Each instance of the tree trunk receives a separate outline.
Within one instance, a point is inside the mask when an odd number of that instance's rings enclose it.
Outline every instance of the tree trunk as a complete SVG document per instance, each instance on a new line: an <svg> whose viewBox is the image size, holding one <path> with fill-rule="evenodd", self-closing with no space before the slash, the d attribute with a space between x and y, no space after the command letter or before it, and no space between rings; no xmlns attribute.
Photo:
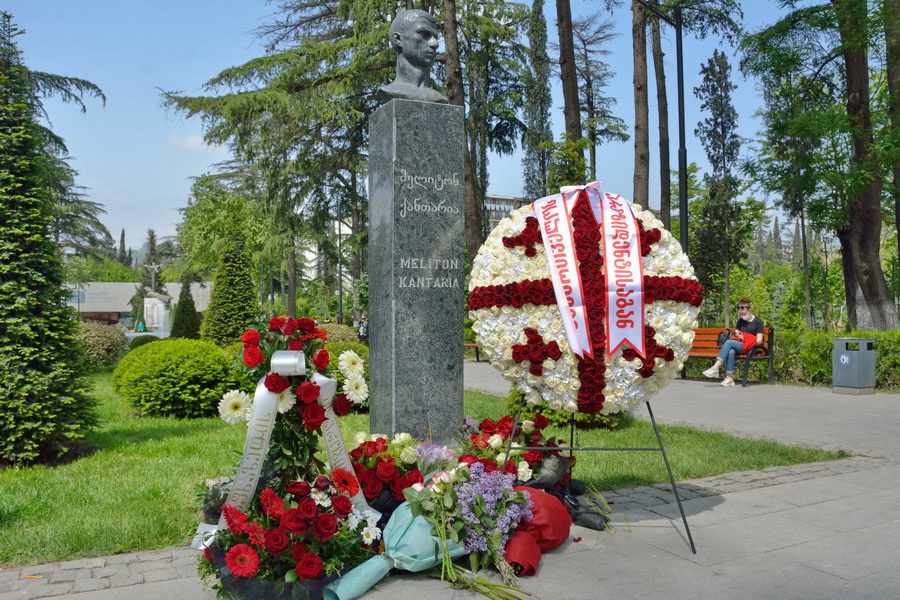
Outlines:
<svg viewBox="0 0 900 600"><path fill-rule="evenodd" d="M586 92L585 96L586 102L585 110L589 125L587 136L590 143L588 147L589 151L589 181L594 181L597 179L596 172L597 137L596 126L594 121L595 113L592 79L588 69L585 76L585 86Z"/></svg>
<svg viewBox="0 0 900 600"><path fill-rule="evenodd" d="M664 54L661 47L661 40L659 19L654 17L651 21L652 52L656 84L657 97L658 119L660 187L660 218L666 228L671 231L671 189L669 182L671 177L670 158L669 127L666 82L664 60Z"/></svg>
<svg viewBox="0 0 900 600"><path fill-rule="evenodd" d="M837 18L842 43L847 85L846 111L851 123L852 152L851 165L868 176L868 182L851 201L849 213L849 242L853 250L852 257L856 278L876 329L885 330L898 328L897 311L889 292L880 263L880 233L881 225L880 202L882 183L874 150L874 140L871 121L869 94L869 82L866 43L867 0L832 0Z"/></svg>
<svg viewBox="0 0 900 600"><path fill-rule="evenodd" d="M485 239L483 229L482 200L476 186L476 179L466 133L464 128L463 135L464 164L465 174L464 235L468 259L472 262ZM458 42L455 0L443 0L443 14L444 18L442 26L445 46L445 62L447 94L451 104L464 107L464 99Z"/></svg>
<svg viewBox="0 0 900 600"><path fill-rule="evenodd" d="M288 283L286 299L286 308L287 316L296 320L296 291L297 285L296 262L296 248L294 242L293 236L291 236L287 256L287 275Z"/></svg>
<svg viewBox="0 0 900 600"><path fill-rule="evenodd" d="M813 329L812 314L810 290L808 254L804 211L800 210L800 225L801 247L803 275L804 288L805 310L807 329Z"/></svg>
<svg viewBox="0 0 900 600"><path fill-rule="evenodd" d="M731 313L730 312L730 261L726 260L725 264L724 283L723 314L723 320L724 322L723 327L730 327L729 321Z"/></svg>
<svg viewBox="0 0 900 600"><path fill-rule="evenodd" d="M632 23L633 47L633 80L635 113L634 136L634 167L632 201L635 203L648 208L649 192L649 117L647 81L646 32L646 19L644 11L641 5L635 1L632 5L633 18Z"/></svg>
<svg viewBox="0 0 900 600"><path fill-rule="evenodd" d="M853 248L850 242L849 230L845 228L836 232L841 248L842 262L842 271L845 295L845 300L847 307L847 321L850 329L856 327L857 321L857 301L856 291L858 287L856 280L856 275L853 264Z"/></svg>
<svg viewBox="0 0 900 600"><path fill-rule="evenodd" d="M578 84L574 51L574 44L571 11L569 0L556 0L558 30L560 54L560 72L564 101L564 117L566 134L568 139L573 142L580 140L582 136L580 116L580 106L578 94Z"/></svg>
<svg viewBox="0 0 900 600"><path fill-rule="evenodd" d="M900 0L883 0L884 24L886 44L886 64L888 95L888 113L892 128L894 132L900 132ZM900 149L896 149L893 156L892 175L893 186L891 192L894 199L894 214L896 231L900 231ZM900 242L898 244L898 266L900 266Z"/></svg>

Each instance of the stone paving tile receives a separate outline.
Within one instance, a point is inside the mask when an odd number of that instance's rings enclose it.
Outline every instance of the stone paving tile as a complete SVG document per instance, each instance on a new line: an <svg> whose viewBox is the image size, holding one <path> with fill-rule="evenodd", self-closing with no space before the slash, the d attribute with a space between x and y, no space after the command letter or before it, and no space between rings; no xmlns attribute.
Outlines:
<svg viewBox="0 0 900 600"><path fill-rule="evenodd" d="M165 558L155 558L154 560L142 561L128 564L128 566L131 572L136 573L142 573L168 567L172 565L172 558L163 559Z"/></svg>
<svg viewBox="0 0 900 600"><path fill-rule="evenodd" d="M144 578L143 574L134 574L125 576L119 575L113 576L109 578L111 587L121 587L140 584L144 582Z"/></svg>
<svg viewBox="0 0 900 600"><path fill-rule="evenodd" d="M60 569L65 570L100 567L104 566L106 562L105 558L101 557L82 559L59 563Z"/></svg>
<svg viewBox="0 0 900 600"><path fill-rule="evenodd" d="M170 566L168 567L150 571L143 573L145 583L146 582L150 582L163 581L178 578L179 574L177 569Z"/></svg>
<svg viewBox="0 0 900 600"><path fill-rule="evenodd" d="M33 590L29 589L27 596L22 596L29 598L29 600L33 599L66 595L70 590L73 584L69 583L62 583L39 587Z"/></svg>
<svg viewBox="0 0 900 600"><path fill-rule="evenodd" d="M53 573L50 577L49 583L71 582L77 580L91 578L91 570L87 568L83 568L79 569L60 570Z"/></svg>
<svg viewBox="0 0 900 600"><path fill-rule="evenodd" d="M111 583L109 579L102 578L100 579L89 579L76 581L71 591L73 593L77 593L104 590L111 587Z"/></svg>

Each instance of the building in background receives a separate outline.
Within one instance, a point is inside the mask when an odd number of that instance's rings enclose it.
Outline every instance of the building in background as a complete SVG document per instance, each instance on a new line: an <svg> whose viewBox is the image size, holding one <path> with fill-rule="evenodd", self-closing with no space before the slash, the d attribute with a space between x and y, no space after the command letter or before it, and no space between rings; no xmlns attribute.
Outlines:
<svg viewBox="0 0 900 600"><path fill-rule="evenodd" d="M130 282L90 282L71 290L68 305L77 311L84 321L115 325L133 326L129 302L139 287L140 283ZM191 292L197 311L202 312L208 308L212 282L191 283ZM165 295L177 299L180 293L182 283L164 283Z"/></svg>
<svg viewBox="0 0 900 600"><path fill-rule="evenodd" d="M500 221L508 216L510 212L530 203L529 199L518 197L490 195L486 195L484 203L485 212L488 228L488 233L498 225Z"/></svg>

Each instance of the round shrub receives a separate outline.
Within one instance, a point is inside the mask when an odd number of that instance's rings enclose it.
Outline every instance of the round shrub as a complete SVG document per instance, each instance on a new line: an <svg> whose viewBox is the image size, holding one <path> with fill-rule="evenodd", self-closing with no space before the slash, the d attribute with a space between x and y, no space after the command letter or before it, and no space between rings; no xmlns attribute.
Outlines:
<svg viewBox="0 0 900 600"><path fill-rule="evenodd" d="M81 355L85 363L93 367L106 365L107 366L115 364L128 341L123 331L118 327L94 323L79 323L75 336L81 345Z"/></svg>
<svg viewBox="0 0 900 600"><path fill-rule="evenodd" d="M326 324L319 326L327 332L327 342L358 342L359 338L356 330L351 327L345 325L334 323L326 323Z"/></svg>
<svg viewBox="0 0 900 600"><path fill-rule="evenodd" d="M124 357L113 374L112 381L115 391L120 394L142 415L153 416L173 416L181 418L209 417L216 414L219 401L224 393L239 386L240 382L236 381L231 366L232 360L222 349L209 342L179 338L169 338L137 348Z"/></svg>
<svg viewBox="0 0 900 600"><path fill-rule="evenodd" d="M129 348L132 350L149 343L159 341L161 338L151 334L147 334L141 335L132 338L129 344Z"/></svg>
<svg viewBox="0 0 900 600"><path fill-rule="evenodd" d="M576 425L578 429L607 429L614 430L627 426L632 418L630 414L624 411L610 415L575 413ZM540 413L547 417L551 425L558 427L569 427L571 414L564 411L553 410L543 402L539 405L525 404L520 416L520 420L532 420L535 414ZM523 395L512 385L506 400L506 406L509 414L514 417L523 401Z"/></svg>
<svg viewBox="0 0 900 600"><path fill-rule="evenodd" d="M357 353L362 360L364 365L365 378L368 383L369 379L369 348L360 342L352 341L354 342L332 342L326 343L325 348L329 354L330 362L330 376L336 379L338 383L338 391L340 391L344 382L344 378L338 368L338 361L341 354L346 351L351 350Z"/></svg>

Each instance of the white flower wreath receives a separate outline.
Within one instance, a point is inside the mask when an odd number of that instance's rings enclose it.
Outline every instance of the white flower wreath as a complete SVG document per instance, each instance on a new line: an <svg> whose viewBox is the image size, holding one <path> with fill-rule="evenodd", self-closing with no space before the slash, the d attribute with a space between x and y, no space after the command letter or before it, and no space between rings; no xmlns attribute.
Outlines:
<svg viewBox="0 0 900 600"><path fill-rule="evenodd" d="M477 340L493 365L524 394L527 401L533 404L544 402L552 409L576 412L581 384L578 359L570 350L557 304L539 305L529 302L518 308L508 305L473 308L470 299L470 315ZM648 400L680 370L693 341L699 307L685 301L655 299L645 303L645 323L655 330L653 337L657 344L671 350L670 361L660 357L653 358L652 375L643 375L640 370L644 363L640 357L626 360L621 347L611 355L604 353L605 377L604 400L600 414L611 414ZM509 247L509 239L505 245L503 239L520 236L528 225L526 218L535 216L532 207L526 206L514 211L494 229L475 258L468 291L489 286L499 286L550 279L550 272L543 244L538 241L525 253L520 245ZM692 266L677 242L652 213L632 204L632 212L646 231L659 229L659 240L650 245L650 252L642 258L643 276L686 280L699 290ZM529 343L525 328L535 329L545 343L556 342L562 356L557 360L547 358L542 361L539 375L535 375L528 360L514 361L513 346Z"/></svg>

